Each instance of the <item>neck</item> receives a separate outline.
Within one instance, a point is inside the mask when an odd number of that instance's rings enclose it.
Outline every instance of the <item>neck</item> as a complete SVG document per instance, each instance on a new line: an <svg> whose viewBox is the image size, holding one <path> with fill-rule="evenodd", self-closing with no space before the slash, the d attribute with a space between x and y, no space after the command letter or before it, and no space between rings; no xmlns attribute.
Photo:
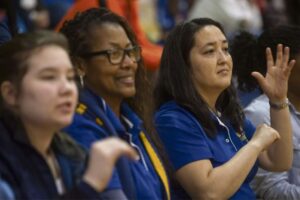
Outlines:
<svg viewBox="0 0 300 200"><path fill-rule="evenodd" d="M104 99L116 115L116 116L120 117L121 113L120 109L121 105L121 101L115 100L115 101L111 99L105 99L104 97Z"/></svg>
<svg viewBox="0 0 300 200"><path fill-rule="evenodd" d="M299 96L294 94L295 93L289 92L288 95L289 100L293 105L296 109L298 111L300 111L300 98Z"/></svg>
<svg viewBox="0 0 300 200"><path fill-rule="evenodd" d="M87 82L88 87L99 96L105 100L105 101L110 107L117 116L120 117L120 107L123 100L123 98L117 97L113 97L110 95L102 95L104 94L100 91L96 89L89 84Z"/></svg>
<svg viewBox="0 0 300 200"><path fill-rule="evenodd" d="M198 92L199 94L208 105L209 108L214 112L216 112L217 111L215 106L216 104L216 102L219 96L219 92L218 94L214 92L210 91L207 91L198 89Z"/></svg>
<svg viewBox="0 0 300 200"><path fill-rule="evenodd" d="M42 156L47 157L48 155L50 146L53 138L55 134L55 130L51 130L51 128L43 127L38 127L25 122L24 125L27 135L28 138L31 144L38 152L42 154Z"/></svg>

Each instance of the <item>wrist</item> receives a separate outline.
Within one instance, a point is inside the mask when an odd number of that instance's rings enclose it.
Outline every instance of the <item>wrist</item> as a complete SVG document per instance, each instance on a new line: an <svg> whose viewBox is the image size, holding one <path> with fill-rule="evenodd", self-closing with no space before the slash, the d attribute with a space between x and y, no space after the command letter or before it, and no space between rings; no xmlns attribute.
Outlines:
<svg viewBox="0 0 300 200"><path fill-rule="evenodd" d="M92 188L98 192L102 192L104 190L105 186L101 180L100 181L94 176L90 176L89 174L85 174L83 177L83 181L85 182L92 187Z"/></svg>
<svg viewBox="0 0 300 200"><path fill-rule="evenodd" d="M269 102L270 108L277 110L281 110L287 107L288 107L289 103L289 102L288 98L283 99L285 100L278 101L274 102L276 101L272 101L270 100Z"/></svg>
<svg viewBox="0 0 300 200"><path fill-rule="evenodd" d="M264 149L263 145L261 143L251 140L248 142L249 147L250 146L258 152L256 153L259 153L263 151Z"/></svg>

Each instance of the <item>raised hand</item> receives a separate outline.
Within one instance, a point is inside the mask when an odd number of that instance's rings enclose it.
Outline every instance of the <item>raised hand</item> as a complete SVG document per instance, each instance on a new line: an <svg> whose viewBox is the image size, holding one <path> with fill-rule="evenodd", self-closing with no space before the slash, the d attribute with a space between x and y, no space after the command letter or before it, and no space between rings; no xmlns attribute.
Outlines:
<svg viewBox="0 0 300 200"><path fill-rule="evenodd" d="M277 49L276 61L274 61L270 47L266 49L267 71L265 77L258 72L252 72L252 76L256 78L260 86L271 102L276 103L280 102L284 102L287 96L288 86L288 80L292 69L296 61L294 60L289 61L289 47L284 47L284 49L282 44L278 44Z"/></svg>

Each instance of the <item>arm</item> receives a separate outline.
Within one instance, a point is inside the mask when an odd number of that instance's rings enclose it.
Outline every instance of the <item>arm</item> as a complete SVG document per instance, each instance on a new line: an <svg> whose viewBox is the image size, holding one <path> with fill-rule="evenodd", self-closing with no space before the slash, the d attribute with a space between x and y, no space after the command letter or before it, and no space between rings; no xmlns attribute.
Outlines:
<svg viewBox="0 0 300 200"><path fill-rule="evenodd" d="M289 169L292 163L292 137L291 128L290 115L288 107L278 110L271 107L270 110L271 126L280 133L281 139L275 142L265 151L259 156L259 160L261 167L267 170L272 171L283 171ZM262 89L272 103L281 103L285 102L287 95L287 88L288 80L291 70L295 63L295 61L293 60L289 62L289 48L285 47L283 53L283 49L282 45L278 45L277 50L277 55L275 64L270 50L268 47L266 51L267 65L267 73L264 78L260 73L256 72L252 72L252 75L256 78L260 85Z"/></svg>
<svg viewBox="0 0 300 200"><path fill-rule="evenodd" d="M233 195L238 190L252 168L258 156L263 149L279 137L278 133L273 129L265 125L259 127L252 138L249 143L239 150L231 159L227 160L224 157L221 165L214 168L210 160L208 159L213 159L215 155L211 150L212 147L208 144L209 139L206 137L204 132L200 129L191 121L178 113L174 113L173 118L170 113L156 118L156 124L157 130L164 144L170 159L176 170L176 178L190 196L196 199L227 199Z"/></svg>
<svg viewBox="0 0 300 200"><path fill-rule="evenodd" d="M258 127L258 128L252 139L231 158L231 159L220 166L214 168L209 160L200 160L189 164L183 167L176 172L176 177L185 189L193 198L210 199L228 199L239 189L249 173L262 150L276 139L279 135L275 130L265 125Z"/></svg>
<svg viewBox="0 0 300 200"><path fill-rule="evenodd" d="M249 143L249 144L245 146L231 159L222 165L218 167L214 168L209 160L202 160L191 163L183 167L176 172L176 177L180 183L190 196L194 199L227 199L231 197L239 188L247 176L249 172L253 166L260 152L255 146Z"/></svg>

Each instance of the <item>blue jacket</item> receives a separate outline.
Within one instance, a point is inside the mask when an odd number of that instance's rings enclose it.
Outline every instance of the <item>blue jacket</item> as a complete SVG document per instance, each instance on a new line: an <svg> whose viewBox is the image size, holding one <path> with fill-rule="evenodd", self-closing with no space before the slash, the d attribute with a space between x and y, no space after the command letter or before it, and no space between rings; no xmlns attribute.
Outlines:
<svg viewBox="0 0 300 200"><path fill-rule="evenodd" d="M126 183L124 185L124 179L128 181L128 179L133 181L129 181L135 191L135 198L140 199L158 199L169 198L169 186L165 171L151 143L144 132L142 122L136 114L124 103L121 105L121 117L125 123L121 123L120 119L115 115L109 106L107 106L102 98L98 96L86 87L80 94L79 103L73 123L65 131L69 133L72 137L85 147L89 149L92 142L111 136L116 136L124 139L134 147L138 152L141 159L137 162L127 161L127 165L130 171L126 178L126 176L121 177L120 171L122 167L117 168L109 185L106 190L120 188L118 189L128 190ZM127 197L129 193L125 191ZM126 129L123 124L126 124Z"/></svg>
<svg viewBox="0 0 300 200"><path fill-rule="evenodd" d="M0 144L1 148L0 155L0 178L8 187L7 189L12 191L15 199L56 199L60 198L65 199L95 199L100 198L99 193L97 192L84 182L80 180L84 168L85 152L65 134L61 133L57 134L54 138L51 147L58 161L60 168L62 177L67 193L61 196L58 193L55 182L49 167L44 159L30 144L28 139L21 126L9 119L8 120L1 117L0 120Z"/></svg>

